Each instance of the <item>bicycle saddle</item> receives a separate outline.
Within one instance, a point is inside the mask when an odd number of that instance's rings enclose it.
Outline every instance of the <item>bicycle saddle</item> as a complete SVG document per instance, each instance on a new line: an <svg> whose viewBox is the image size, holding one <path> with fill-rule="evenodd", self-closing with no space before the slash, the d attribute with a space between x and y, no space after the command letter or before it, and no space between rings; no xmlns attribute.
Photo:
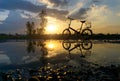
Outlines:
<svg viewBox="0 0 120 81"><path fill-rule="evenodd" d="M87 21L83 20L85 21L80 21L81 23L85 23Z"/></svg>

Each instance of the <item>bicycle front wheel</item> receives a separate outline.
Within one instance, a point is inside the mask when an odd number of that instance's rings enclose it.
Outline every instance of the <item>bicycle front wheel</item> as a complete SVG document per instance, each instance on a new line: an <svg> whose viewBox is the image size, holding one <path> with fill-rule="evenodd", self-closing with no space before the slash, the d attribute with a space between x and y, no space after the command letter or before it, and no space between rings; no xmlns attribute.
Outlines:
<svg viewBox="0 0 120 81"><path fill-rule="evenodd" d="M69 29L65 29L62 33L63 37L67 38L70 37L71 33Z"/></svg>

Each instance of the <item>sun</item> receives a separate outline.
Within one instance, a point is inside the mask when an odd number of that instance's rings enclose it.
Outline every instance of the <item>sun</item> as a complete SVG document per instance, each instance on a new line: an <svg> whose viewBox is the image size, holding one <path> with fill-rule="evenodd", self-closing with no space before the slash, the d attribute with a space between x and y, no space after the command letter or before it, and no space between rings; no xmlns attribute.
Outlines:
<svg viewBox="0 0 120 81"><path fill-rule="evenodd" d="M47 33L55 33L56 31L56 26L54 25L47 25L46 30Z"/></svg>

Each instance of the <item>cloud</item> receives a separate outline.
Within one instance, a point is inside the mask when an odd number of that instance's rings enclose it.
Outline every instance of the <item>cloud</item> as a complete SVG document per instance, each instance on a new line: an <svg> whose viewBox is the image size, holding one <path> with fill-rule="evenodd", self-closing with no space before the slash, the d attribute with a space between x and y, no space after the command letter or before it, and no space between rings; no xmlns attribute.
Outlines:
<svg viewBox="0 0 120 81"><path fill-rule="evenodd" d="M38 12L42 9L47 8L43 5L38 5L40 6L36 5L35 5L30 2L23 0L0 0L0 9L11 10L24 10L34 12Z"/></svg>
<svg viewBox="0 0 120 81"><path fill-rule="evenodd" d="M93 32L98 33L114 33L112 34L119 33L120 32L120 28L119 25L104 25L104 26L94 29L95 31Z"/></svg>
<svg viewBox="0 0 120 81"><path fill-rule="evenodd" d="M23 18L28 18L26 19L30 18L34 18L38 19L38 13L35 13L23 10L20 10L18 11Z"/></svg>
<svg viewBox="0 0 120 81"><path fill-rule="evenodd" d="M92 20L96 20L94 21L107 18L108 14L110 14L110 12L111 12L107 6L108 5L103 5L99 6L95 5L93 5L89 8L91 9L88 13L89 17L88 15L88 19Z"/></svg>
<svg viewBox="0 0 120 81"><path fill-rule="evenodd" d="M117 13L117 16L120 16L120 13Z"/></svg>
<svg viewBox="0 0 120 81"><path fill-rule="evenodd" d="M0 24L3 24L3 21L8 17L9 11L4 10L0 10Z"/></svg>
<svg viewBox="0 0 120 81"><path fill-rule="evenodd" d="M49 0L49 2L55 6L64 6L68 4L68 1L66 0Z"/></svg>
<svg viewBox="0 0 120 81"><path fill-rule="evenodd" d="M7 18L6 17L6 21L5 19L1 24L0 22L0 33L25 33L26 27L26 25L25 25L27 21L34 21L37 27L38 25L39 27L40 21L39 19L34 17L33 15L33 17L29 16L29 14L28 13L30 12L25 12L23 13L20 11L10 11ZM52 10L48 9L47 12L49 13L48 16L51 16L62 20L65 19L65 14L67 14L67 12L65 11L63 12L62 10L62 12L58 10L54 9L55 10L51 9ZM26 17L23 17L23 14L25 16L26 14ZM22 13L22 15L20 14Z"/></svg>
<svg viewBox="0 0 120 81"><path fill-rule="evenodd" d="M2 24L2 21L0 21L0 24Z"/></svg>
<svg viewBox="0 0 120 81"><path fill-rule="evenodd" d="M106 5L101 4L100 6L100 2L103 2L99 0L86 0L84 1L79 2L81 3L77 3L75 9L74 8L71 12L70 10L69 16L70 16L76 19L82 19L87 20L85 19L92 20L100 20L98 19L102 17L101 16L105 18L105 17L108 13L109 12L111 11L109 10L107 5ZM96 4L97 3L99 4Z"/></svg>
<svg viewBox="0 0 120 81"><path fill-rule="evenodd" d="M69 16L76 19L86 19L87 17L87 13L90 9L90 8L85 6L86 2L87 1L85 1L77 3L74 9L69 12L68 16Z"/></svg>
<svg viewBox="0 0 120 81"><path fill-rule="evenodd" d="M14 33L18 32L19 33L25 33L25 25L27 21L32 21L36 22L37 25L39 25L40 21L38 18L38 16L37 16L42 9L46 9L47 15L53 17L58 18L56 19L64 20L66 15L67 13L68 15L68 11L64 10L53 9L51 8L47 8L46 5L37 5L33 4L30 2L23 0L0 0L0 10L1 12L8 11L9 13L4 12L6 13L5 14L2 13L3 15L2 15L1 15L0 16L1 17L4 19L0 20L0 32L3 33L10 33L10 32ZM6 15L5 17L3 16L4 15L7 14Z"/></svg>
<svg viewBox="0 0 120 81"><path fill-rule="evenodd" d="M65 16L68 12L68 11L56 9L48 8L47 9L46 5L35 5L30 2L23 0L0 0L0 9L5 10L13 11L14 10L19 10L24 11L22 12L21 12L24 16L29 17L32 15L29 13L28 14L24 13L22 13L26 11L27 12L39 13L42 9L46 9L46 11L47 11L49 16L51 16L55 17L59 19L61 19L65 18ZM48 0L50 3L54 3L54 5L61 5L65 4L66 0L60 0L56 1L56 0L51 1L53 0ZM45 0L43 0L45 1L47 0Z"/></svg>
<svg viewBox="0 0 120 81"><path fill-rule="evenodd" d="M4 10L0 10L0 21L2 24L2 20L3 21L8 17L9 11Z"/></svg>
<svg viewBox="0 0 120 81"><path fill-rule="evenodd" d="M63 10L51 9L47 9L47 15L50 16L54 17L61 20L64 20L66 16L69 12L67 10Z"/></svg>
<svg viewBox="0 0 120 81"><path fill-rule="evenodd" d="M91 9L89 8L80 8L79 10L69 16L76 19L86 19L88 17L87 12Z"/></svg>
<svg viewBox="0 0 120 81"><path fill-rule="evenodd" d="M8 33L12 33L10 32L15 33L25 33L26 25L25 25L27 21L33 21L38 22L36 20L32 18L33 19L30 18L28 19L21 17L20 13L19 13L16 11L10 11L9 15L8 16L5 21L1 24L0 25L0 32L2 33L6 33L4 32Z"/></svg>
<svg viewBox="0 0 120 81"><path fill-rule="evenodd" d="M92 0L93 3L98 3L102 1L99 0Z"/></svg>
<svg viewBox="0 0 120 81"><path fill-rule="evenodd" d="M64 6L68 4L68 0L38 0L42 3L45 4L49 7L60 7Z"/></svg>

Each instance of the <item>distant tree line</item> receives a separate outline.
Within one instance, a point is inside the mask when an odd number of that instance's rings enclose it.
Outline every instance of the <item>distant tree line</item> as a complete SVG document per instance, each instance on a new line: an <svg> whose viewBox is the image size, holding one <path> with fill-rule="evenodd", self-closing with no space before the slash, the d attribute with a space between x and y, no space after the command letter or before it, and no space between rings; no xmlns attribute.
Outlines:
<svg viewBox="0 0 120 81"><path fill-rule="evenodd" d="M109 34L97 33L99 34L94 34L92 35L92 39L103 40L120 40L120 34L113 34L107 33Z"/></svg>
<svg viewBox="0 0 120 81"><path fill-rule="evenodd" d="M120 40L120 34L104 34L100 33L98 34L94 34L90 37L89 38L89 39L96 40ZM41 35L37 34L36 35L29 37L32 39L69 39L65 37L67 36L63 36L62 34L51 34L53 35L45 34L39 34ZM26 35L19 34L15 33L16 34L0 34L0 39L27 39L30 38ZM82 39L81 35L76 35L78 36L74 35L71 35L70 39Z"/></svg>

